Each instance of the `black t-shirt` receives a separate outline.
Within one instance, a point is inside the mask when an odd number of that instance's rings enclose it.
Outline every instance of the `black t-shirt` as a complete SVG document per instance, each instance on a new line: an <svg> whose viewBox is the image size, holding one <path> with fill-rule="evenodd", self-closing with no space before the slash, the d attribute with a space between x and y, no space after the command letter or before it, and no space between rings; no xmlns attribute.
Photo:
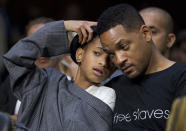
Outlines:
<svg viewBox="0 0 186 131"><path fill-rule="evenodd" d="M108 83L107 82L107 86L114 88L116 92L117 98L116 97L115 113L113 121L113 125L114 131L164 131L166 126L166 121L169 117L171 106L175 98L186 94L186 64L176 63L165 70L148 75L138 77L134 79L130 79L123 75L115 78Z"/></svg>

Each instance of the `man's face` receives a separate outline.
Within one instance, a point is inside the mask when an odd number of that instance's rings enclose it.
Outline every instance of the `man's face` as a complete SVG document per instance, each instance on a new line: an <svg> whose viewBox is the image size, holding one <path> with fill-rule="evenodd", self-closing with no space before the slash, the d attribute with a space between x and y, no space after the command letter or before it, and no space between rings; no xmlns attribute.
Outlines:
<svg viewBox="0 0 186 131"><path fill-rule="evenodd" d="M41 57L39 58L35 61L35 65L40 68L53 68L57 67L58 64L60 60L61 59L57 58L49 59L45 57Z"/></svg>
<svg viewBox="0 0 186 131"><path fill-rule="evenodd" d="M115 69L114 63L113 65L109 59L108 55L103 51L102 46L100 42L100 41L99 37L97 37L91 42L90 42L86 48L81 50L83 52L81 58L80 67L81 77L87 81L88 81L93 84L95 83L99 83L103 81L111 75ZM78 59L78 56L75 57Z"/></svg>
<svg viewBox="0 0 186 131"><path fill-rule="evenodd" d="M130 78L134 78L146 72L147 68L148 68L151 55L151 45L146 41L151 41L151 36L149 33L145 34L140 32L142 31L126 32L122 25L118 25L114 27L105 32L100 35L100 39L104 49L109 55L111 60L115 63L116 66L120 69Z"/></svg>
<svg viewBox="0 0 186 131"><path fill-rule="evenodd" d="M37 31L45 25L46 24L37 24L32 26L31 26L29 30L27 32L27 36L31 35Z"/></svg>
<svg viewBox="0 0 186 131"><path fill-rule="evenodd" d="M165 54L168 49L168 45L167 47L169 41L168 40L168 32L166 30L166 22L163 21L165 21L162 15L156 12L143 12L145 13L140 13L142 17L145 22L145 24L151 28L152 34L152 39L154 42L155 46L159 49L162 54Z"/></svg>
<svg viewBox="0 0 186 131"><path fill-rule="evenodd" d="M60 59L58 58L49 59L45 57L41 57L37 59L36 58L35 64L37 67L42 68L57 68L57 64L59 63ZM37 31L45 25L46 24L38 24L31 26L27 32L27 36L31 35Z"/></svg>

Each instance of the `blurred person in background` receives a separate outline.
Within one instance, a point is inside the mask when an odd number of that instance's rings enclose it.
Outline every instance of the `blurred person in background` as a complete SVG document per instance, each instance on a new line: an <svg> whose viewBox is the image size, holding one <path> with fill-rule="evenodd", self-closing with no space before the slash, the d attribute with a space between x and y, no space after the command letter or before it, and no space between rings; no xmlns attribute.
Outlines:
<svg viewBox="0 0 186 131"><path fill-rule="evenodd" d="M48 18L44 17L40 17L30 21L26 27L26 34L27 36L31 35L37 31L41 28L47 23L54 21L53 19ZM40 68L57 68L55 69L59 70L58 63L60 59L61 58L49 59L45 57L42 57L38 58L35 62L35 64Z"/></svg>
<svg viewBox="0 0 186 131"><path fill-rule="evenodd" d="M8 75L8 71L5 68L3 64L2 57L3 54L8 50L9 44L9 35L10 33L8 17L4 8L1 8L5 6L6 1L0 1L1 2L0 5L1 5L0 9L0 111L3 112L10 114L13 117L11 118L17 119L16 115L17 113L16 108L15 110L16 104L17 99L13 96L10 86L10 79Z"/></svg>
<svg viewBox="0 0 186 131"><path fill-rule="evenodd" d="M173 25L173 20L170 14L166 11L160 8L156 7L148 7L139 11L139 12L143 19L146 25L149 26L152 32L152 40L153 40L155 45L165 57L170 58L170 49L173 45L176 39L176 37L174 33L173 34L174 23Z"/></svg>
<svg viewBox="0 0 186 131"><path fill-rule="evenodd" d="M171 112L169 120L167 121L166 130L167 131L186 131L186 126L185 122L186 118L186 96L185 96L178 98L174 100L171 110Z"/></svg>
<svg viewBox="0 0 186 131"><path fill-rule="evenodd" d="M175 61L186 63L186 30L181 30L177 35L177 39L175 44L171 50L171 59Z"/></svg>
<svg viewBox="0 0 186 131"><path fill-rule="evenodd" d="M36 60L35 63L39 68L54 68L63 73L67 74L68 78L71 79L71 78L74 79L77 71L77 64L74 63L71 58L69 54L68 55L55 58L50 59L50 58L45 57L41 57ZM37 31L41 28L47 23L54 21L55 20L45 17L40 17L30 21L26 27L26 32L27 36L31 35ZM73 38L75 34L72 32L68 32L68 36L69 42L70 43Z"/></svg>
<svg viewBox="0 0 186 131"><path fill-rule="evenodd" d="M8 30L7 30L5 22L3 17L0 11L0 73L2 73L3 67L2 55L8 50L8 38L7 34Z"/></svg>
<svg viewBox="0 0 186 131"><path fill-rule="evenodd" d="M76 76L78 68L78 66L72 59L70 55L71 54L63 56L61 58L60 65L59 67L61 72L63 72L67 75L68 79L72 79L74 80ZM75 32L67 32L68 36L68 40L70 44L71 43L75 35L77 35L77 33Z"/></svg>

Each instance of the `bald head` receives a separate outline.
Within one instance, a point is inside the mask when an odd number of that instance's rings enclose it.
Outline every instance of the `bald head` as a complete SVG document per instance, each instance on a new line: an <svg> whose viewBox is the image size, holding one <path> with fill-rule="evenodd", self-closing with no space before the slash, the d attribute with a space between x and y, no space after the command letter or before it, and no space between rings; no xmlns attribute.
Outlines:
<svg viewBox="0 0 186 131"><path fill-rule="evenodd" d="M156 7L147 7L149 8L145 8L143 9L139 12L141 16L142 16L144 20L145 22L145 19L149 19L148 18L144 18L145 17L150 17L151 20L153 16L157 16L156 17L158 16L159 19L162 23L165 29L168 33L172 33L173 31L173 20L170 14L166 11L160 8Z"/></svg>
<svg viewBox="0 0 186 131"><path fill-rule="evenodd" d="M169 57L169 48L174 44L175 40L175 36L173 32L173 22L172 18L170 14L164 10L156 7L148 7L143 9L139 12L143 19L146 25L149 26L152 32L152 40L153 40L155 45L164 56Z"/></svg>

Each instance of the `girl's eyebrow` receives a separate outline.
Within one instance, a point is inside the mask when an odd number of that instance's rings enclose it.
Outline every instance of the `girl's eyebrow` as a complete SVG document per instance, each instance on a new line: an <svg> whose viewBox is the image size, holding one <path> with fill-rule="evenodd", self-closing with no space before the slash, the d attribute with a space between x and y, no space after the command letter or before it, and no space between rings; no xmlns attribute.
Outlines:
<svg viewBox="0 0 186 131"><path fill-rule="evenodd" d="M103 47L97 46L99 47L95 47L102 50L104 50Z"/></svg>

